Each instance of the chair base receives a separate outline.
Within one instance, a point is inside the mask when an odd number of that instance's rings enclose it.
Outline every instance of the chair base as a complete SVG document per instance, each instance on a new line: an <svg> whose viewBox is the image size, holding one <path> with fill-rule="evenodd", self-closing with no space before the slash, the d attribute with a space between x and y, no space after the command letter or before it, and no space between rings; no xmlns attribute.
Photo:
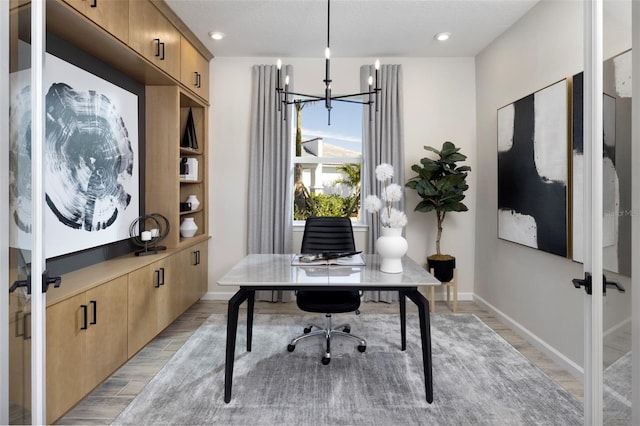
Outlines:
<svg viewBox="0 0 640 426"><path fill-rule="evenodd" d="M325 314L325 326L321 327L314 324L310 324L304 329L305 333L291 340L290 344L288 346L288 351L291 352L295 349L295 345L301 340L311 337L318 336L324 336L326 343L326 351L322 358L322 363L325 365L329 364L331 357L331 353L330 349L331 345L331 338L334 336L342 336L351 338L358 341L358 350L361 352L365 352L366 348L366 341L360 337L350 334L350 324L343 324L332 328L332 318L331 314ZM316 330L311 330L316 327Z"/></svg>

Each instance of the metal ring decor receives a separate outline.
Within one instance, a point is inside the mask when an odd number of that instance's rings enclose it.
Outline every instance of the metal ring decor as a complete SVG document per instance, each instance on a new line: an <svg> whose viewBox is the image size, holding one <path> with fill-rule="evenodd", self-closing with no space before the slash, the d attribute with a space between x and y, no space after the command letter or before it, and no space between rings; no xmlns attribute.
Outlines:
<svg viewBox="0 0 640 426"><path fill-rule="evenodd" d="M157 243L165 239L169 232L170 226L168 219L159 213L152 213L152 214L140 216L131 223L129 230L130 240L136 245L145 249L134 253L137 256L154 254L161 250L165 250L166 247L157 245ZM142 240L142 232L152 229L158 229L157 235L152 235L149 240Z"/></svg>

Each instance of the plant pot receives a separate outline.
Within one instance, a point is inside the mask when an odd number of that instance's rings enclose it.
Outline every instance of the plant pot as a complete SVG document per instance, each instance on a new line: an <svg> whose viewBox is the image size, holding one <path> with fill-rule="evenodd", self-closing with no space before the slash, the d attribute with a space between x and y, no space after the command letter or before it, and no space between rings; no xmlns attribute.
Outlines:
<svg viewBox="0 0 640 426"><path fill-rule="evenodd" d="M456 265L456 261L455 257L448 255L432 255L427 257L427 266L429 270L433 269L433 274L439 281L444 282L449 282L453 279L454 271Z"/></svg>

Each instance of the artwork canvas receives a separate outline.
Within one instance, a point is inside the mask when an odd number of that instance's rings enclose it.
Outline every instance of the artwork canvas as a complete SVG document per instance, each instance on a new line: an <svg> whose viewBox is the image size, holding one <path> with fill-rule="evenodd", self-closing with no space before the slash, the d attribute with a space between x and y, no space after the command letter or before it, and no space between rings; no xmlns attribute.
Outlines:
<svg viewBox="0 0 640 426"><path fill-rule="evenodd" d="M138 99L136 95L50 54L46 54L43 84L45 91L46 117L43 162L45 201L45 257L50 258L118 241L129 238L129 226L139 214L138 119ZM10 153L10 209L11 213L10 244L15 248L30 249L31 216L30 121L30 70L24 70L11 74Z"/></svg>
<svg viewBox="0 0 640 426"><path fill-rule="evenodd" d="M602 214L603 228L603 266L605 270L630 276L630 240L626 237L630 232L630 218L621 212L630 211L631 201L630 178L631 166L630 161L631 131L631 58L631 50L604 62L603 122L603 210ZM584 211L583 206L584 192L583 105L583 72L573 76L573 100L572 113L573 139L572 143L573 245L573 261L584 262ZM620 231L627 228L628 232Z"/></svg>
<svg viewBox="0 0 640 426"><path fill-rule="evenodd" d="M568 118L567 80L563 80L521 99L498 110L498 237L513 242L561 256L568 256Z"/></svg>

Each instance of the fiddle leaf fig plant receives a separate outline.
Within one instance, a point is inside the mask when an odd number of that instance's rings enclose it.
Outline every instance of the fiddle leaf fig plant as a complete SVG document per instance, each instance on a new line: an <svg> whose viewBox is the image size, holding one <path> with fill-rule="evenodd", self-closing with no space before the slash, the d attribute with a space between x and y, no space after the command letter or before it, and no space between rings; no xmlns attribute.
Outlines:
<svg viewBox="0 0 640 426"><path fill-rule="evenodd" d="M464 192L469 188L466 182L467 175L471 168L465 165L457 165L468 157L460 152L460 148L456 147L452 142L446 141L440 150L429 146L424 146L425 150L435 153L436 158L425 157L420 160L420 164L415 164L410 168L417 174L406 183L406 187L416 190L418 194L422 199L413 210L427 213L435 210L437 218L436 257L452 257L448 255L442 255L440 245L444 220L447 213L467 211L468 207L461 201L465 198Z"/></svg>

